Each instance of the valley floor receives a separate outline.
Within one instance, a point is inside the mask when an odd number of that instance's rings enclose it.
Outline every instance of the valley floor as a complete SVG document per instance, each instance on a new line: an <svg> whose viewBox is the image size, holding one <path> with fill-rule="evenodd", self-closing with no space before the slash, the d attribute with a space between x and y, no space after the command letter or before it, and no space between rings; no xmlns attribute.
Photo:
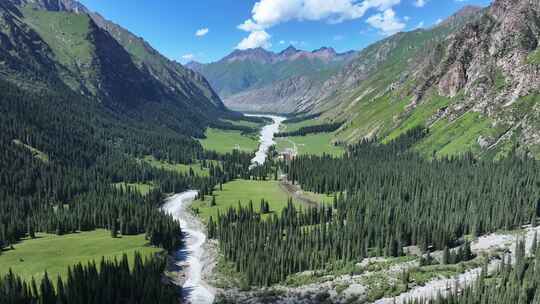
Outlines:
<svg viewBox="0 0 540 304"><path fill-rule="evenodd" d="M131 260L137 251L145 257L163 251L158 248L149 246L144 235L130 236L121 236L117 238L111 238L110 232L105 230L97 230L90 232L83 232L60 236L45 234L37 234L35 239L27 239L14 245L12 249L5 250L0 256L0 275L7 273L10 269L26 280L35 279L38 283L46 271L55 282L57 275L66 277L68 268L78 263L86 264L93 261L97 263L104 257L108 259L119 259L126 253Z"/></svg>

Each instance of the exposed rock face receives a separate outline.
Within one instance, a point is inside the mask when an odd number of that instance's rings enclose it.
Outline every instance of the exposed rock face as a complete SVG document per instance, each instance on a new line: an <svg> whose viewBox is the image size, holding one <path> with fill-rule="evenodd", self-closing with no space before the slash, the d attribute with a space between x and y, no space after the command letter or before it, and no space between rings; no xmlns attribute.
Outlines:
<svg viewBox="0 0 540 304"><path fill-rule="evenodd" d="M463 30L450 36L445 42L424 61L418 89L420 97L434 85L442 96L454 97L459 94L463 95L463 100L450 106L448 110L448 117L457 117L461 113L470 110L484 114L509 127L518 123L528 126L534 123L536 113L515 113L511 105L528 96L532 96L540 91L540 69L538 63L530 58L537 52L540 36L540 2L527 0L495 0L480 19L467 25ZM529 134L521 137L526 144L538 144L537 137ZM540 133L539 129L525 127L526 133Z"/></svg>

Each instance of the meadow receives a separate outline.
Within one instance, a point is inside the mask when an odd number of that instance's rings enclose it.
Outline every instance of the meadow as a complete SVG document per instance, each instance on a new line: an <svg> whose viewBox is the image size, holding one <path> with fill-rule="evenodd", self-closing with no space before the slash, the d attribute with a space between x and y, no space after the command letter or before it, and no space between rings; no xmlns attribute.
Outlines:
<svg viewBox="0 0 540 304"><path fill-rule="evenodd" d="M259 134L254 134L244 135L239 131L219 130L221 129L208 128L205 134L207 138L199 140L205 150L210 150L222 153L229 153L236 149L247 152L251 152L257 150L259 143Z"/></svg>
<svg viewBox="0 0 540 304"><path fill-rule="evenodd" d="M12 249L4 250L0 256L0 275L7 273L10 269L27 281L35 278L38 282L43 277L45 270L55 282L58 275L66 278L68 267L80 262L84 264L93 261L97 263L104 257L108 259L121 258L123 254L127 254L131 263L135 252L140 252L143 256L150 256L163 250L149 245L144 235L111 237L111 233L106 230L97 230L90 232L84 232L60 236L48 234L37 234L35 239L26 239L14 245Z"/></svg>

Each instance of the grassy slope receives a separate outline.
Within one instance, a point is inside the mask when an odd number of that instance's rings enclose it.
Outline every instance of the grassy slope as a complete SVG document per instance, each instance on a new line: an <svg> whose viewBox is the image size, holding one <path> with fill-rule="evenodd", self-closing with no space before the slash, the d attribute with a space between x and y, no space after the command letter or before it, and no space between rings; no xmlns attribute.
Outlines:
<svg viewBox="0 0 540 304"><path fill-rule="evenodd" d="M415 148L425 155L429 155L435 150L437 156L446 156L459 154L460 152L467 151L479 152L480 147L477 140L480 135L484 134L486 129L490 128L491 124L489 119L483 117L477 113L469 112L452 122L445 120L438 121L430 129L430 135L419 143Z"/></svg>
<svg viewBox="0 0 540 304"><path fill-rule="evenodd" d="M25 21L32 26L49 46L57 59L63 67L75 73L81 73L86 76L93 72L91 68L94 55L94 47L91 42L87 39L90 29L90 19L87 15L81 14L81 15L62 12L52 12L41 10L36 10L28 6L22 9ZM71 79L69 75L63 74L67 82L74 87L80 86L77 79Z"/></svg>
<svg viewBox="0 0 540 304"><path fill-rule="evenodd" d="M111 238L110 232L103 230L60 236L44 234L38 234L38 238L33 240L26 240L14 246L14 250L6 250L0 257L0 274L6 273L10 268L16 273L28 280L33 277L37 279L41 278L46 270L51 277L56 278L57 274L66 277L68 267L80 262L85 263L94 260L98 263L104 255L107 258L120 258L125 252L131 259L136 251L144 255L150 255L161 251L160 249L148 246L144 235L132 236L123 236L116 239Z"/></svg>
<svg viewBox="0 0 540 304"><path fill-rule="evenodd" d="M206 130L206 138L201 140L200 141L204 148L204 149L216 151L221 153L225 153L233 151L238 145L241 151L251 152L257 150L259 143L258 135L242 135L240 131L230 131L210 128Z"/></svg>

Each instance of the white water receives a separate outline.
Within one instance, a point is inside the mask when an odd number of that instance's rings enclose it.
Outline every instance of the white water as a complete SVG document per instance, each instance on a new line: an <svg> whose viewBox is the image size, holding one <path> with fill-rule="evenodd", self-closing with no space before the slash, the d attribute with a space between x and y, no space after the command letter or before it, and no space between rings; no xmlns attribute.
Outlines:
<svg viewBox="0 0 540 304"><path fill-rule="evenodd" d="M282 123L286 118L278 116L270 115L257 115L245 114L245 116L252 117L265 117L273 119L273 123L262 128L260 135L260 145L255 157L253 158L252 163L254 165L262 165L266 161L267 153L270 147L275 144L274 137L275 133L278 133L280 127Z"/></svg>
<svg viewBox="0 0 540 304"><path fill-rule="evenodd" d="M209 285L204 282L202 275L205 266L204 251L203 247L206 242L207 237L203 229L203 224L194 216L189 212L188 208L198 194L198 191L192 190L175 195L168 199L163 207L164 211L172 215L175 219L179 220L184 237L185 246L177 252L177 266L183 267L187 267L186 276L187 279L183 286L183 295L189 303L198 304L208 304L213 303L215 297L215 293Z"/></svg>

